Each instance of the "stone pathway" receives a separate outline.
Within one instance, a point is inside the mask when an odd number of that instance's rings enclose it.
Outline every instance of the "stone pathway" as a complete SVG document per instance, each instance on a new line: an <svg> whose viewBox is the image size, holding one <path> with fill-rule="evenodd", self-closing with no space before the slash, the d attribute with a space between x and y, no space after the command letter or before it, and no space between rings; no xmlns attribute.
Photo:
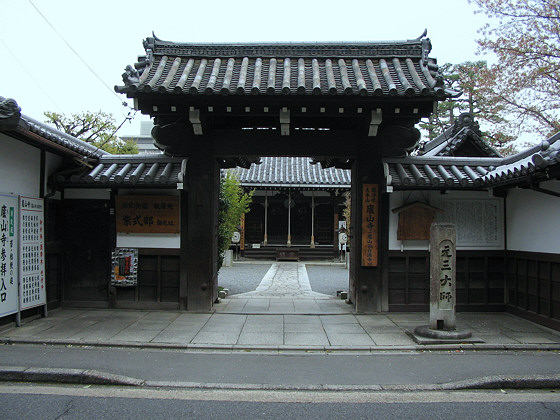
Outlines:
<svg viewBox="0 0 560 420"><path fill-rule="evenodd" d="M351 313L354 308L343 301L334 297L312 291L306 269L303 263L282 262L273 264L254 291L230 296L222 300L220 304L215 305L216 312L227 313L251 313L282 314L286 313L295 314L329 314Z"/></svg>

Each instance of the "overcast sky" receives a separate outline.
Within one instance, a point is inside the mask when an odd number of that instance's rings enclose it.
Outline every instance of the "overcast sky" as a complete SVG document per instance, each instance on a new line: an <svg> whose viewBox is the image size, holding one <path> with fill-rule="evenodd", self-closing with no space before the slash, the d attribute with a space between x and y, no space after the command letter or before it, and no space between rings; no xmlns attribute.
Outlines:
<svg viewBox="0 0 560 420"><path fill-rule="evenodd" d="M136 0L132 1L110 0L83 1L70 0L0 0L0 96L14 98L26 115L44 122L43 112L48 110L69 114L86 110L111 112L119 124L127 113L121 102L133 103L123 95L114 93L113 86L122 84L121 74L127 64L133 64L144 51L141 41L154 32L161 39L179 42L285 42L362 41L400 40L416 38L427 28L433 47L431 54L441 64L448 62L455 63L485 58L476 54L477 31L486 21L485 16L474 13L476 8L465 0L431 0L425 3L414 0L356 0L350 1L314 0L252 1ZM139 134L139 121L149 118L138 113L133 123L124 125L119 134ZM94 75L69 47L66 41L99 78ZM33 4L38 8L52 26L38 13Z"/></svg>

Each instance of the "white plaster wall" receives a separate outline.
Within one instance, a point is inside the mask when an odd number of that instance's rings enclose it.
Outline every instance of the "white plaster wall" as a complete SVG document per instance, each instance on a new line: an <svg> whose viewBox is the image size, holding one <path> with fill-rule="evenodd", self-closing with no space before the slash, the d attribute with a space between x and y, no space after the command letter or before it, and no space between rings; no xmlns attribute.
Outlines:
<svg viewBox="0 0 560 420"><path fill-rule="evenodd" d="M442 194L438 191L398 191L390 194L389 221L389 250L429 250L429 240L407 240L405 241L397 240L398 219L398 215L392 212L393 209L418 201L443 210L446 201L463 200L471 201L480 200L501 200L492 197L490 193L485 191L449 191L445 194ZM467 250L478 249L504 249L503 232L503 211L500 206L498 217L498 231L500 239L499 244L488 246L475 246L457 245L457 249Z"/></svg>
<svg viewBox="0 0 560 420"><path fill-rule="evenodd" d="M508 192L506 203L507 246L508 250L550 253L560 254L560 197L553 196L531 190L521 189L513 189ZM560 181L550 181L545 183L541 183L540 187L560 192Z"/></svg>
<svg viewBox="0 0 560 420"><path fill-rule="evenodd" d="M117 247L124 248L169 248L176 249L180 248L180 234L131 234L117 233Z"/></svg>
<svg viewBox="0 0 560 420"><path fill-rule="evenodd" d="M40 150L8 136L0 133L0 192L34 197L38 197L40 189Z"/></svg>

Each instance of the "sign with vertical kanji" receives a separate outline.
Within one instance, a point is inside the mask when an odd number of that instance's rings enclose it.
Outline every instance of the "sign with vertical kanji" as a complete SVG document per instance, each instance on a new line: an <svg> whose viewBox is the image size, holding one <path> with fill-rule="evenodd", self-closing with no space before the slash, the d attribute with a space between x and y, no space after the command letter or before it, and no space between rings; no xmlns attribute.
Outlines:
<svg viewBox="0 0 560 420"><path fill-rule="evenodd" d="M32 198L20 196L20 265L20 310L24 310L30 308L47 304L46 303L45 260L44 231L44 203L43 199L37 198Z"/></svg>
<svg viewBox="0 0 560 420"><path fill-rule="evenodd" d="M0 317L12 314L18 312L18 225L18 199L16 196L0 194Z"/></svg>
<svg viewBox="0 0 560 420"><path fill-rule="evenodd" d="M362 207L362 248L361 265L367 267L376 267L378 264L378 239L379 235L378 231L379 221L379 207L378 184L363 184Z"/></svg>

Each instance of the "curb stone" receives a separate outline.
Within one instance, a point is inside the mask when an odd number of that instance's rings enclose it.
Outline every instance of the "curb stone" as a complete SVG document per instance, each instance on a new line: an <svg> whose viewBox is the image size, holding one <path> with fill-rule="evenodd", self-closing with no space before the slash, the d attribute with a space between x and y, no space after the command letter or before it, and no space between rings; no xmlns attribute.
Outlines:
<svg viewBox="0 0 560 420"><path fill-rule="evenodd" d="M113 385L122 386L168 388L228 390L260 390L265 391L275 390L298 391L339 391L343 392L376 391L399 391L403 392L422 391L451 391L485 389L560 389L560 374L542 375L496 375L438 384L396 385L373 385L297 384L279 385L273 384L204 383L184 382L149 381L94 370L24 367L14 367L0 366L0 381L7 382L46 382L66 384Z"/></svg>
<svg viewBox="0 0 560 420"><path fill-rule="evenodd" d="M19 344L42 345L54 345L113 348L127 348L173 350L242 352L252 351L277 352L289 351L294 352L342 352L351 351L359 353L396 352L453 351L560 351L560 344L494 344L490 343L458 344L394 345L362 346L324 345L241 345L235 344L169 343L138 342L130 341L97 341L60 339L0 338L0 345L15 345Z"/></svg>

